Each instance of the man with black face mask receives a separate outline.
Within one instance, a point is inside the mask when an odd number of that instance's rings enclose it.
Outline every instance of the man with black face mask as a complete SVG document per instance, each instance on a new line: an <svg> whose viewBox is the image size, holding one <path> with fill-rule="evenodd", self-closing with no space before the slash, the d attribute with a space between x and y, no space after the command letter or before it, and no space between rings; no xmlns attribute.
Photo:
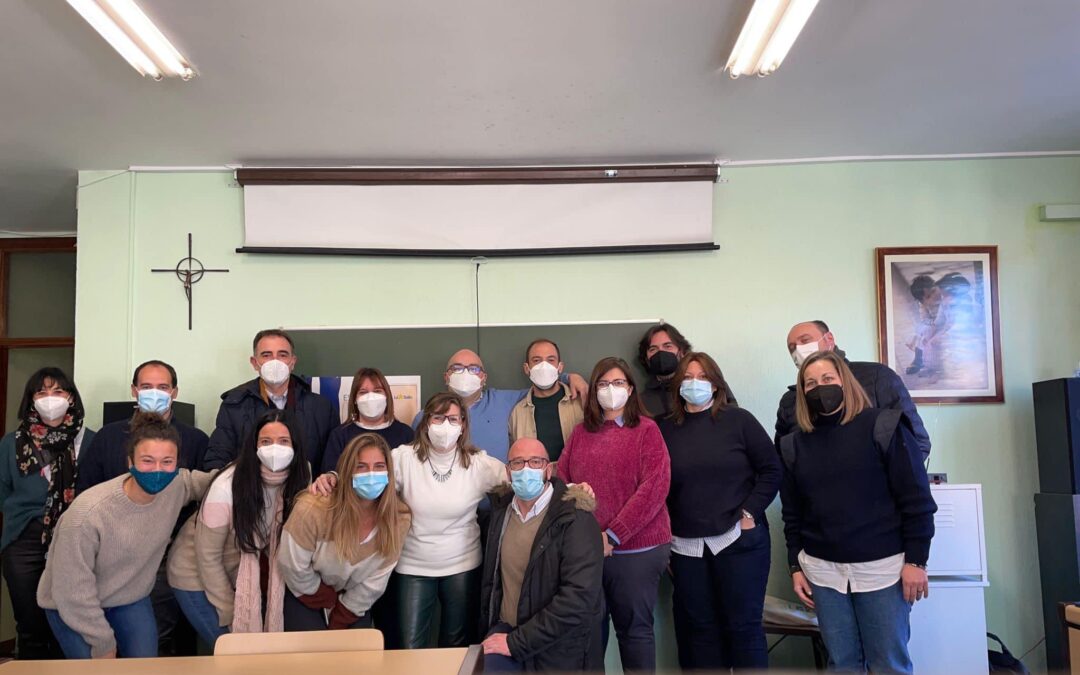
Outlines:
<svg viewBox="0 0 1080 675"><path fill-rule="evenodd" d="M691 343L673 326L664 321L649 328L639 342L638 360L649 376L641 393L643 403L649 415L655 418L664 417L671 413L672 397L670 390L671 379L682 357L692 350ZM730 403L736 404L734 395L729 388L728 395Z"/></svg>

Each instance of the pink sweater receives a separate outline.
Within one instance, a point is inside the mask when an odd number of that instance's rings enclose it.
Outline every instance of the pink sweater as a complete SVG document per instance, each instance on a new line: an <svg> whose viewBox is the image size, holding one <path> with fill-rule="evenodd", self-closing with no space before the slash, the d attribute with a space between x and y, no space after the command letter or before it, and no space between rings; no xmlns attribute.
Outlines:
<svg viewBox="0 0 1080 675"><path fill-rule="evenodd" d="M651 419L642 418L637 428L620 427L613 422L606 422L598 432L589 432L582 423L574 429L566 443L557 465L559 476L567 482L587 482L596 493L597 505L594 514L602 530L610 529L621 542L616 549L629 551L670 543L672 535L666 501L670 483L670 460L668 450L657 426Z"/></svg>

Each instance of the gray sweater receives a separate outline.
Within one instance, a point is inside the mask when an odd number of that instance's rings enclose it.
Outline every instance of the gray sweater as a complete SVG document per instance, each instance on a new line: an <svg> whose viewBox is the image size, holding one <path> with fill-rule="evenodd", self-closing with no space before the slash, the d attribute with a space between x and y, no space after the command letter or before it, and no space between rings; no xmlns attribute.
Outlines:
<svg viewBox="0 0 1080 675"><path fill-rule="evenodd" d="M91 648L92 656L98 657L117 649L114 633L104 614L104 609L131 604L148 596L154 585L158 569L181 509L188 502L201 499L215 473L192 472L181 468L177 477L147 505L137 505L125 493L122 486L129 476L120 476L90 488L73 501L58 523L37 592L37 602L43 608L57 610L66 625L81 635Z"/></svg>

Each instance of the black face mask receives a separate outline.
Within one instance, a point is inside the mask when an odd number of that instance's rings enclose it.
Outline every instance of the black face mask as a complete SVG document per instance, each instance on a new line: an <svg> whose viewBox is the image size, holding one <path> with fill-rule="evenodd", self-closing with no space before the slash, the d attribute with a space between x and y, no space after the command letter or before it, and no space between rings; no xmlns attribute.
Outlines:
<svg viewBox="0 0 1080 675"><path fill-rule="evenodd" d="M843 388L839 385L831 384L829 385L821 385L806 393L806 399L809 410L815 415L825 415L830 414L838 410L843 403L844 395Z"/></svg>
<svg viewBox="0 0 1080 675"><path fill-rule="evenodd" d="M648 369L651 374L658 376L667 376L673 374L677 368L679 360L677 355L666 351L659 351L648 359Z"/></svg>

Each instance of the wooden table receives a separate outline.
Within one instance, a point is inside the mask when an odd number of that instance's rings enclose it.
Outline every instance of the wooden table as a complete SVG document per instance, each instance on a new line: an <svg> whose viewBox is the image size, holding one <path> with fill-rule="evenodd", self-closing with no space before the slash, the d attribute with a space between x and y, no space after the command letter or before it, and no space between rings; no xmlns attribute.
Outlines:
<svg viewBox="0 0 1080 675"><path fill-rule="evenodd" d="M269 675L290 675L347 673L351 674L384 673L391 675L458 675L463 667L468 650L464 648L434 649L281 654L263 655L187 657L144 659L44 661L13 661L0 666L0 675Z"/></svg>

